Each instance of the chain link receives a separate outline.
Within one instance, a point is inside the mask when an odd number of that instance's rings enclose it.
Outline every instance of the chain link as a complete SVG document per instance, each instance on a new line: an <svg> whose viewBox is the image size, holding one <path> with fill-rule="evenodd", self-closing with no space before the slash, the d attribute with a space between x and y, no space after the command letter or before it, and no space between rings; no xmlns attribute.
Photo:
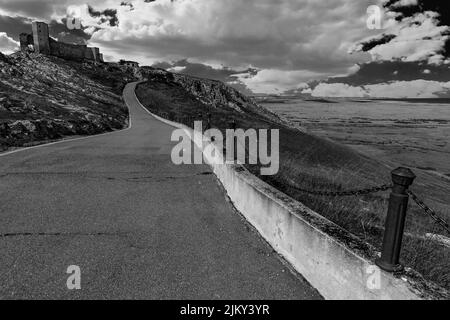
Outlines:
<svg viewBox="0 0 450 320"><path fill-rule="evenodd" d="M302 188L293 184L289 185L296 190L305 193L313 195L330 197L353 196L358 196L371 194L379 192L383 192L393 188L391 184L385 184L380 186L363 189L356 190L338 191L326 191L310 190ZM436 214L436 212L429 207L420 199L412 191L408 190L408 193L416 204L421 208L438 224L443 228L450 234L450 227L448 223L443 219ZM168 114L164 112L160 115L165 118L168 118ZM188 117L188 122L189 124L192 118Z"/></svg>
<svg viewBox="0 0 450 320"><path fill-rule="evenodd" d="M385 184L377 187L373 187L364 189L355 190L339 191L324 191L310 190L298 187L298 186L291 185L293 188L301 192L314 195L331 197L344 196L358 196L370 194L379 192L386 191L392 188L392 185Z"/></svg>
<svg viewBox="0 0 450 320"><path fill-rule="evenodd" d="M429 215L432 219L444 229L446 230L449 235L450 233L450 227L448 223L442 218L438 216L436 212L425 204L415 193L408 189L408 193L416 204L425 211L425 213Z"/></svg>

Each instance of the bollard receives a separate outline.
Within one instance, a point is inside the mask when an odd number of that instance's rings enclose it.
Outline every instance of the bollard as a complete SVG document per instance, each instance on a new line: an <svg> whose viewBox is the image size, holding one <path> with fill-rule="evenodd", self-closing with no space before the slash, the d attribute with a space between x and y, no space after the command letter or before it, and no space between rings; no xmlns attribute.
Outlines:
<svg viewBox="0 0 450 320"><path fill-rule="evenodd" d="M388 210L385 224L385 228L381 258L376 260L376 264L383 270L390 272L395 272L402 271L403 267L399 261L407 209L409 197L407 191L409 187L413 182L416 177L414 173L409 169L401 167L392 171L393 188L390 197Z"/></svg>

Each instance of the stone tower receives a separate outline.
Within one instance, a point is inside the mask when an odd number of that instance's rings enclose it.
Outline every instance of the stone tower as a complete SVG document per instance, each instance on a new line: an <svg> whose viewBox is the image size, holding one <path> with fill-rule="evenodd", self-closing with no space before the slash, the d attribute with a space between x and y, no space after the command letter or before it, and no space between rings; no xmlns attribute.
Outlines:
<svg viewBox="0 0 450 320"><path fill-rule="evenodd" d="M27 50L29 45L33 45L34 43L33 36L30 34L25 33L21 33L19 36L20 41L20 45L21 51L25 51Z"/></svg>
<svg viewBox="0 0 450 320"><path fill-rule="evenodd" d="M52 52L50 50L49 37L49 31L48 26L46 23L40 22L33 22L32 25L33 34L34 46L35 52L48 55Z"/></svg>

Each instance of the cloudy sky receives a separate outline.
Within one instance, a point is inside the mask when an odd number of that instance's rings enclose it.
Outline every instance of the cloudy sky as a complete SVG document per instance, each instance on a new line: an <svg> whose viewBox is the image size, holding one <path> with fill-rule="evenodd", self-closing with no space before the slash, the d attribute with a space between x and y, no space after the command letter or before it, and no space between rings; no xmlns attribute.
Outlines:
<svg viewBox="0 0 450 320"><path fill-rule="evenodd" d="M61 41L83 43L100 47L107 60L112 61L122 58L138 61L142 64L162 67L173 71L222 80L247 93L274 93L291 92L325 96L445 97L450 96L450 39L449 7L441 0L240 0L122 0L0 0L0 52L9 53L16 51L19 32L29 32L31 20L47 21L51 26L51 35ZM378 5L382 10L381 29L368 29L368 6ZM82 30L68 30L67 15L80 16L82 23Z"/></svg>

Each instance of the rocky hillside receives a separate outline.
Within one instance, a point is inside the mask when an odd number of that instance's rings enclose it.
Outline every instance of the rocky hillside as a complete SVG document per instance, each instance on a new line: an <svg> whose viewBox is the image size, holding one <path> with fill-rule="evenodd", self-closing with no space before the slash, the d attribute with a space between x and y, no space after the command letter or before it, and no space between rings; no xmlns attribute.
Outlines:
<svg viewBox="0 0 450 320"><path fill-rule="evenodd" d="M9 56L0 54L0 151L13 147L25 146L73 135L87 135L101 133L124 128L128 121L128 111L121 98L122 89L127 82L135 80L133 75L125 73L118 68L108 64L97 65L90 62L71 62L54 57L50 57L32 53L24 53L20 52Z"/></svg>
<svg viewBox="0 0 450 320"><path fill-rule="evenodd" d="M216 110L225 109L236 111L240 113L251 114L259 114L275 122L282 122L279 116L260 106L252 99L242 94L233 88L219 81L194 77L186 75L168 72L161 69L156 69L149 67L140 68L143 76L150 82L159 83L165 83L177 85L193 97L200 103L211 108Z"/></svg>

